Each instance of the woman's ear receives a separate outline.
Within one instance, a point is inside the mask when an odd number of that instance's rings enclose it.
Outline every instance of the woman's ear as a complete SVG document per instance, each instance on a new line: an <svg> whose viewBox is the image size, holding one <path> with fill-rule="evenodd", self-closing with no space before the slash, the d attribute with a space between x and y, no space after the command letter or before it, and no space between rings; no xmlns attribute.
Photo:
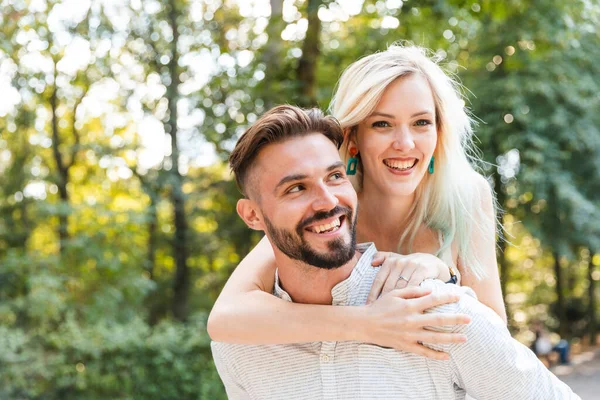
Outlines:
<svg viewBox="0 0 600 400"><path fill-rule="evenodd" d="M258 206L256 202L252 200L248 199L240 199L237 203L236 209L238 214L247 225L250 228L256 230L264 230L262 219L262 215Z"/></svg>
<svg viewBox="0 0 600 400"><path fill-rule="evenodd" d="M349 127L344 130L344 135L347 139L348 146L347 147L348 149L353 148L357 148L357 144L356 139L358 127L356 126L352 126L354 127Z"/></svg>

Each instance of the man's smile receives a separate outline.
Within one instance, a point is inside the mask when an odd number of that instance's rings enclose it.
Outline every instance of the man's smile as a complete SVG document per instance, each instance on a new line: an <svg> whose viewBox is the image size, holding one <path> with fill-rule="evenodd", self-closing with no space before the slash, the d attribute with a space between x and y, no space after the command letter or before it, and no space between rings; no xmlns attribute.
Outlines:
<svg viewBox="0 0 600 400"><path fill-rule="evenodd" d="M342 225L345 218L344 214L339 216L333 217L328 219L319 221L305 228L309 232L320 234L331 233L338 231Z"/></svg>

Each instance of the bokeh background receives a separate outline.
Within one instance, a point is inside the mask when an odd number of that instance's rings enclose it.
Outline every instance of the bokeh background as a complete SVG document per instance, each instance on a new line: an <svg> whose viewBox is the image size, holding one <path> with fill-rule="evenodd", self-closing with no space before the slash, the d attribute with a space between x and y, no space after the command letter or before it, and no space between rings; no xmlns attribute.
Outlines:
<svg viewBox="0 0 600 400"><path fill-rule="evenodd" d="M595 343L600 253L600 6L597 0L407 0L0 0L0 374L0 399L217 399L226 397L211 360L205 325L207 314L230 272L260 237L245 227L234 211L239 194L224 162L238 135L263 112L279 102L327 108L336 81L348 63L403 39L432 49L465 86L466 103L477 120L477 144L486 163L483 173L490 178L504 212L500 216L508 241L498 244L498 257L512 334L527 344L533 339L529 327L535 318L576 345Z"/></svg>

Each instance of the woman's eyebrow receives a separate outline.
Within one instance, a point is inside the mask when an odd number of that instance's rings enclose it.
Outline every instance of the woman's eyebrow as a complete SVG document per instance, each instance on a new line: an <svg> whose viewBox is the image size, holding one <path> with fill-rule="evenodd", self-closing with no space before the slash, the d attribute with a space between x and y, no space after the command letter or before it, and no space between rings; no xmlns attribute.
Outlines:
<svg viewBox="0 0 600 400"><path fill-rule="evenodd" d="M382 112L376 111L369 116L369 118L375 116L379 116L387 118L394 119L395 117L394 115ZM415 113L411 115L411 119L417 116L429 114L433 115L435 113L431 110L427 109Z"/></svg>
<svg viewBox="0 0 600 400"><path fill-rule="evenodd" d="M429 114L433 115L435 113L432 111L427 109L413 114L411 117L412 118L416 117L417 116Z"/></svg>
<svg viewBox="0 0 600 400"><path fill-rule="evenodd" d="M393 115L377 111L375 111L368 117L379 116L385 117L387 118L394 119L395 117Z"/></svg>

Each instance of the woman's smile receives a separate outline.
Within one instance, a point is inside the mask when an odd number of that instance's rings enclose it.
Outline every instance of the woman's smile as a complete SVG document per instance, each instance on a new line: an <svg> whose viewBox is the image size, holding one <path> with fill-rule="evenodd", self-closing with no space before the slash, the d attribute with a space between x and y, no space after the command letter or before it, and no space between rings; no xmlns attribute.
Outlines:
<svg viewBox="0 0 600 400"><path fill-rule="evenodd" d="M393 174L398 175L408 175L412 173L415 169L419 161L417 158L405 158L401 159L395 158L390 158L388 159L384 159L383 163Z"/></svg>

